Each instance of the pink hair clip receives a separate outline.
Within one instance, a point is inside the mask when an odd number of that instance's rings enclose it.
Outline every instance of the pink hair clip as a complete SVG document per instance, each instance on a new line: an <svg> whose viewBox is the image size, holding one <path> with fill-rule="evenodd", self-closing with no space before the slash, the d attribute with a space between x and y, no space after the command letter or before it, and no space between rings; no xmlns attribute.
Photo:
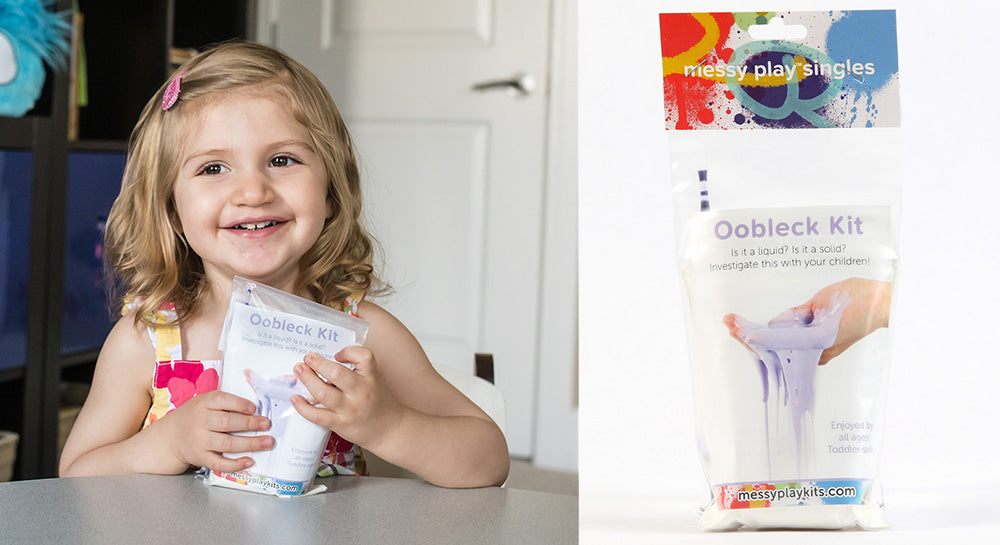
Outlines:
<svg viewBox="0 0 1000 545"><path fill-rule="evenodd" d="M180 91L180 86L182 78L185 77L186 73L181 73L169 84L163 95L162 102L162 110L167 111L175 104L178 99Z"/></svg>

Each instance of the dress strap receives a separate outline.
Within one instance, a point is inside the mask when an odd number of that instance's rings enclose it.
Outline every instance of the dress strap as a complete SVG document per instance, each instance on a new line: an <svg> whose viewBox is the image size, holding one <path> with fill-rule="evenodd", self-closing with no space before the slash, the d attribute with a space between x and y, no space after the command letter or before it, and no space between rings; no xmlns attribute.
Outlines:
<svg viewBox="0 0 1000 545"><path fill-rule="evenodd" d="M161 362L182 359L182 348L180 330L177 320L177 313L173 303L165 303L146 317L147 323L147 332L155 351L155 360ZM139 301L128 301L122 311L123 315L137 307Z"/></svg>

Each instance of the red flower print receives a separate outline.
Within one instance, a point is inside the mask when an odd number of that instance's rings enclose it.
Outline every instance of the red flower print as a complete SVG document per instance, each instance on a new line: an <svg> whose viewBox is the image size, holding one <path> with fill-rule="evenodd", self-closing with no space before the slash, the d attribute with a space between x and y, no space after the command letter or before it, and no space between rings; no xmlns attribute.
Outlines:
<svg viewBox="0 0 1000 545"><path fill-rule="evenodd" d="M219 378L218 372L214 369L204 369L203 363L188 361L177 361L173 362L162 362L158 365L155 382L155 388L165 388L169 391L171 404L176 408L191 398L198 394L212 391L218 388Z"/></svg>

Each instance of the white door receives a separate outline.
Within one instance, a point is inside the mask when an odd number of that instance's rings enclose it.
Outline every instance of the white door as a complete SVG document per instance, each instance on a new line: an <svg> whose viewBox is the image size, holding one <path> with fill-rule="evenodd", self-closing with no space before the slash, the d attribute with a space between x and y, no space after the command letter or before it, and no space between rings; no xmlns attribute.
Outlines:
<svg viewBox="0 0 1000 545"><path fill-rule="evenodd" d="M313 70L329 88L357 143L365 186L368 221L384 252L383 274L397 292L380 302L412 330L437 366L452 366L472 372L474 352L493 353L496 382L507 402L506 434L512 455L529 457L533 454L545 152L550 1L546 0L311 0L291 2L262 2L258 38L276 45ZM516 77L533 90L525 95L503 87L475 92L473 84Z"/></svg>

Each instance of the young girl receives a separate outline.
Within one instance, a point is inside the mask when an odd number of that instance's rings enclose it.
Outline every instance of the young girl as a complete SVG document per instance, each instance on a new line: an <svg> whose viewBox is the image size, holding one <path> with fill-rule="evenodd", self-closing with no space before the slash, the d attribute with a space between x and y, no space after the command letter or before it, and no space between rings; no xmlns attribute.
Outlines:
<svg viewBox="0 0 1000 545"><path fill-rule="evenodd" d="M495 422L435 372L414 336L390 314L361 296L377 284L371 265L372 242L359 221L362 202L358 169L347 129L329 94L310 71L278 51L255 43L226 44L200 54L182 65L146 106L133 133L122 188L109 217L105 244L107 260L124 292L127 313L113 328L99 356L90 394L65 445L60 464L61 476L135 472L173 474L203 466L228 473L250 467L250 457L228 458L221 454L266 450L274 446L271 436L246 437L231 433L268 429L269 423L249 400L217 390L221 353L217 348L235 274L356 314L371 324L365 346L349 346L334 357L357 366L355 371L310 353L293 370L322 408L295 396L292 404L306 419L333 431L319 474L364 473L360 447L441 487L499 486L506 478L510 462L505 441Z"/></svg>

